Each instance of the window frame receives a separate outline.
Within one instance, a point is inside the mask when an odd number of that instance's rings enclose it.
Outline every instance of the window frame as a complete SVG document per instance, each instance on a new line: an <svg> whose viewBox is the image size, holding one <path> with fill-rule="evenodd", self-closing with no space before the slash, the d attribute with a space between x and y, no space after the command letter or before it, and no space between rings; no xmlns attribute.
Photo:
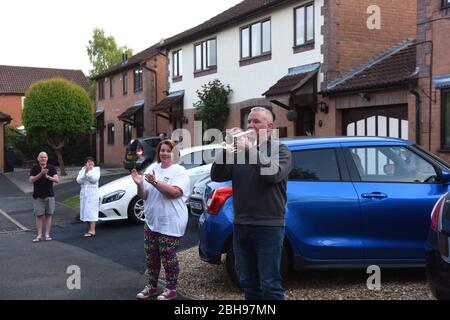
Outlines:
<svg viewBox="0 0 450 320"><path fill-rule="evenodd" d="M113 123L108 123L107 128L107 144L110 145L110 146L115 145L115 124Z"/></svg>
<svg viewBox="0 0 450 320"><path fill-rule="evenodd" d="M446 118L447 114L446 107L446 102L450 104L450 88L446 88L441 90L441 150L448 151L450 151L450 144L447 145L445 142L446 140L446 134L450 136L450 129L448 133L447 131L446 133ZM447 100L446 98L448 98L448 102Z"/></svg>
<svg viewBox="0 0 450 320"><path fill-rule="evenodd" d="M294 49L303 47L308 46L315 43L315 11L316 11L315 7L314 2L310 2L305 4L298 6L294 8ZM297 28L298 30L297 23L297 13L300 8L304 8L305 10L304 24L305 26L304 35L304 39L305 39L304 43L298 44L297 41ZM312 14L313 16L312 28L313 30L312 32L313 36L312 40L308 40L307 38L308 32L308 23L307 25L308 20L307 9L311 6L313 10Z"/></svg>
<svg viewBox="0 0 450 320"><path fill-rule="evenodd" d="M143 69L142 67L138 67L134 69L133 69L134 87L134 92L138 92L143 91Z"/></svg>
<svg viewBox="0 0 450 320"><path fill-rule="evenodd" d="M175 80L181 80L182 78L182 68L183 66L182 63L180 68L180 60L182 61L183 56L182 55L182 49L179 49L172 52L172 79ZM177 70L175 70L175 67L177 67ZM180 57L180 52L181 54L181 60ZM176 59L176 63L175 65L175 61Z"/></svg>
<svg viewBox="0 0 450 320"><path fill-rule="evenodd" d="M123 94L124 96L128 94L128 73L123 73L122 76L122 88Z"/></svg>
<svg viewBox="0 0 450 320"><path fill-rule="evenodd" d="M124 146L126 146L131 142L133 134L132 129L133 131L133 127L131 124L124 122L123 125L123 142ZM126 130L129 129L129 131Z"/></svg>
<svg viewBox="0 0 450 320"><path fill-rule="evenodd" d="M445 9L450 8L450 0L442 0L442 9Z"/></svg>
<svg viewBox="0 0 450 320"><path fill-rule="evenodd" d="M102 79L98 81L98 100L104 100L105 98L104 91L105 79Z"/></svg>
<svg viewBox="0 0 450 320"><path fill-rule="evenodd" d="M110 77L109 79L110 85L110 98L113 98L114 96L114 90L115 82L114 77Z"/></svg>
<svg viewBox="0 0 450 320"><path fill-rule="evenodd" d="M213 37L194 43L194 74L203 73L205 72L217 70L218 61L217 56L217 42L217 37ZM216 61L215 65L209 65L209 57L208 42L213 40L215 41ZM201 55L200 60L201 66L199 70L197 67L197 47L200 46L200 51ZM203 65L206 64L206 67Z"/></svg>
<svg viewBox="0 0 450 320"><path fill-rule="evenodd" d="M267 56L271 55L272 51L272 26L271 17L266 17L266 18L250 23L239 28L240 48L240 62L244 61L256 59ZM252 26L260 24L260 55L253 55L252 50L253 52L252 39ZM270 27L269 38L270 48L267 52L263 50L264 44L264 40L263 42L264 37L263 24L266 22L270 22ZM249 57L243 57L243 31L248 28L248 41L249 41L248 45Z"/></svg>
<svg viewBox="0 0 450 320"><path fill-rule="evenodd" d="M444 165L438 165L435 160L430 157L419 149L414 148L410 145L396 144L372 144L370 145L347 145L343 147L343 150L350 175L353 182L374 184L378 183L387 184L416 184L423 185L430 184L435 185L440 183L439 181L436 182L426 183L391 181L365 181L360 177L359 171L351 154L350 149L355 148L392 148L397 147L406 149L414 154L418 157L427 162L433 167L436 172L438 181L440 179L440 172L444 169L440 167Z"/></svg>
<svg viewBox="0 0 450 320"><path fill-rule="evenodd" d="M334 180L320 180L316 181L312 180L292 180L289 174L288 181L291 183L339 183L352 182L350 175L349 170L346 165L346 161L344 153L342 147L336 146L309 146L305 148L305 146L294 147L290 150L293 158L293 154L297 152L315 151L326 150L334 150L337 161L337 167L339 172L340 178L338 181Z"/></svg>

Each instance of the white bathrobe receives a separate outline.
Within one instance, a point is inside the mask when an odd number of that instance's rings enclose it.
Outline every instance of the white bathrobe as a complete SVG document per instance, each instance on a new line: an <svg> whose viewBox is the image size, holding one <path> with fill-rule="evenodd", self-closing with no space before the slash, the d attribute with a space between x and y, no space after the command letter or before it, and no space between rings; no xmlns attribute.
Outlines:
<svg viewBox="0 0 450 320"><path fill-rule="evenodd" d="M90 171L86 175L84 166L79 172L77 179L77 183L81 185L80 200L80 220L84 222L94 222L98 221L99 205L99 198L98 185L100 177L100 167L95 167Z"/></svg>

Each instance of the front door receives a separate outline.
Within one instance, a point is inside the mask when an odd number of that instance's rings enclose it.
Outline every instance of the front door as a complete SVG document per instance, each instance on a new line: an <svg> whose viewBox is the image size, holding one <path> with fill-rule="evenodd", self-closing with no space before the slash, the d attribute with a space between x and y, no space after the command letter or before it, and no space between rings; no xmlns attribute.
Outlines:
<svg viewBox="0 0 450 320"><path fill-rule="evenodd" d="M429 230L431 209L441 195L447 191L448 187L437 183L437 172L430 160L423 157L413 148L405 145L388 145L358 146L353 143L345 143L348 162L350 169L355 171L361 180L353 182L359 198L362 212L364 247L366 259L406 260L410 263L423 263L425 256L425 243Z"/></svg>
<svg viewBox="0 0 450 320"><path fill-rule="evenodd" d="M304 106L302 107L297 107L296 110L298 115L296 125L296 135L299 136L313 136L314 134L315 118L315 114L313 108L309 106Z"/></svg>

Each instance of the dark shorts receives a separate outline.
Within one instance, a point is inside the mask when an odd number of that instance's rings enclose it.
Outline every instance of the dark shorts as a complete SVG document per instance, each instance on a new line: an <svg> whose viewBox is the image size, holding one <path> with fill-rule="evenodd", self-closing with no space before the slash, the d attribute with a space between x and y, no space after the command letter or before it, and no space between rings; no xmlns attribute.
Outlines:
<svg viewBox="0 0 450 320"><path fill-rule="evenodd" d="M53 215L55 210L55 198L53 197L49 197L44 199L38 198L34 199L33 204L33 211L36 217L37 216L43 216L44 214L49 215Z"/></svg>

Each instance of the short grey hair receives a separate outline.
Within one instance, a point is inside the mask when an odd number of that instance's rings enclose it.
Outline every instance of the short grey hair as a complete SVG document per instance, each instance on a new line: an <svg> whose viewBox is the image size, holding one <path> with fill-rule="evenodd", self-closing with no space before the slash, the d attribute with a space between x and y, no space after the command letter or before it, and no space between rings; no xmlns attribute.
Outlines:
<svg viewBox="0 0 450 320"><path fill-rule="evenodd" d="M274 121L274 117L271 111L268 109L264 107L253 107L250 113L255 112L265 112L266 118L269 123L273 123Z"/></svg>

